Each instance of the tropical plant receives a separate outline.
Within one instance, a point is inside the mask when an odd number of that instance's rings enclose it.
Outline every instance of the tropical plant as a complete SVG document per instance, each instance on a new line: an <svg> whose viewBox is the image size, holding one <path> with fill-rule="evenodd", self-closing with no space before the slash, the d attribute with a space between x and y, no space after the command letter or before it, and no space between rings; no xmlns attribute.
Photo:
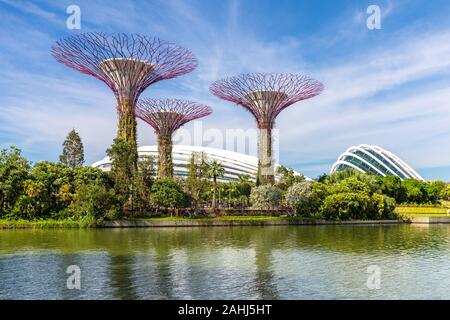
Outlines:
<svg viewBox="0 0 450 320"><path fill-rule="evenodd" d="M8 150L5 149L0 151L0 216L7 212L11 211L19 197L24 191L23 183L27 179L30 166L30 162L21 156L21 151L14 147L12 147Z"/></svg>
<svg viewBox="0 0 450 320"><path fill-rule="evenodd" d="M282 192L278 187L270 185L263 185L253 188L251 192L250 199L253 207L257 209L262 209L267 210L279 208L278 207L282 198Z"/></svg>
<svg viewBox="0 0 450 320"><path fill-rule="evenodd" d="M116 138L111 146L107 151L107 155L112 159L112 165L110 175L114 182L114 188L117 195L121 197L124 204L132 209L134 204L133 197L135 190L135 176L137 169L137 163L138 155L135 144L132 142L128 142L120 138Z"/></svg>
<svg viewBox="0 0 450 320"><path fill-rule="evenodd" d="M190 162L188 166L188 175L184 185L185 191L189 194L193 201L194 208L197 208L205 195L210 186L210 182L208 181L206 173L207 169L207 162L204 153L198 154L192 153Z"/></svg>
<svg viewBox="0 0 450 320"><path fill-rule="evenodd" d="M225 172L225 170L222 164L215 160L212 161L208 163L207 164L206 171L206 175L211 178L213 179L213 187L212 204L212 208L215 209L217 208L217 178L223 176Z"/></svg>
<svg viewBox="0 0 450 320"><path fill-rule="evenodd" d="M69 132L63 144L63 149L62 153L59 158L61 163L62 163L73 169L82 166L84 163L84 149L82 141L78 133L74 129Z"/></svg>
<svg viewBox="0 0 450 320"><path fill-rule="evenodd" d="M177 183L173 179L169 178L160 178L155 180L151 188L151 194L152 204L158 208L172 209L177 208L182 208L186 206L187 198L185 194Z"/></svg>

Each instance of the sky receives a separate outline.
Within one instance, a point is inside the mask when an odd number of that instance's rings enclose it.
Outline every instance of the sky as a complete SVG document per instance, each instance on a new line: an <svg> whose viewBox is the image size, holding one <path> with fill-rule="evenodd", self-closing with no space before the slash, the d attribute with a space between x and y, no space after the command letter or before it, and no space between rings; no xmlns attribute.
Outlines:
<svg viewBox="0 0 450 320"><path fill-rule="evenodd" d="M240 107L214 97L209 91L209 84L221 78L249 72L280 72L305 74L322 82L326 88L320 96L293 105L282 112L277 119L276 126L279 139L278 158L281 163L314 178L329 171L338 156L350 146L363 143L377 145L396 154L427 179L440 179L450 181L450 17L450 2L446 0L289 0L234 0L54 1L0 0L0 149L15 145L32 161L46 160L57 161L67 134L73 127L81 134L85 148L86 165L102 159L116 134L117 119L114 95L103 82L57 63L50 53L50 46L60 38L84 32L96 31L145 34L173 42L189 49L196 55L200 65L192 73L170 80L161 81L149 87L140 97L183 98L210 105L214 110L212 115L198 122L188 124L182 133L194 136L201 126L203 138L190 143L221 148L229 145L212 138L231 129L255 129L255 122L249 113ZM71 5L78 5L81 12L81 30L68 29L66 8ZM155 136L150 126L138 121L138 145L154 144ZM369 29L366 22L370 15L366 12L369 5L378 5L381 10L381 29Z"/></svg>

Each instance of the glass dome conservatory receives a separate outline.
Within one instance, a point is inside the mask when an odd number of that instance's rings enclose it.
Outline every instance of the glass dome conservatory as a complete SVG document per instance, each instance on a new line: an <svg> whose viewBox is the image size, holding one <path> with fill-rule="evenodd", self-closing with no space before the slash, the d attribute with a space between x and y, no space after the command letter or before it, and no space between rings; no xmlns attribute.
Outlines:
<svg viewBox="0 0 450 320"><path fill-rule="evenodd" d="M364 144L359 144L361 145L351 147L339 156L337 161L331 168L330 173L350 169L355 169L364 173L368 173L380 176L386 176L391 175L400 177L402 180L411 178L420 180L424 180L418 173L398 157L390 152L377 146Z"/></svg>

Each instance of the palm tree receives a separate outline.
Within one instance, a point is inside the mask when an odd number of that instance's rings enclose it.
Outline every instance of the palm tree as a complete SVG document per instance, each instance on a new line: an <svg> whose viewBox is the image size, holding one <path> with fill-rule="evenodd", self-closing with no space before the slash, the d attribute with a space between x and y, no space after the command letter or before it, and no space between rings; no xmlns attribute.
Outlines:
<svg viewBox="0 0 450 320"><path fill-rule="evenodd" d="M217 191L217 178L223 176L225 172L225 170L222 164L215 160L212 161L208 163L206 172L207 176L213 179L213 190L212 205L213 209L216 209L217 205L216 197Z"/></svg>

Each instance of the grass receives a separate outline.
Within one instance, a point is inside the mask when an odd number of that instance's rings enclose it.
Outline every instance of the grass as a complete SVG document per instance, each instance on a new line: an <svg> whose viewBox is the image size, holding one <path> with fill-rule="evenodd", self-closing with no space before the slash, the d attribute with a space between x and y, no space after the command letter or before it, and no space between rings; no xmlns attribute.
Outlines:
<svg viewBox="0 0 450 320"><path fill-rule="evenodd" d="M208 217L201 216L191 217L178 217L175 216L171 217L155 217L141 218L131 217L126 220L137 221L175 221L198 220L212 220L233 221L249 221L272 220L284 220L288 217L266 216L230 216Z"/></svg>
<svg viewBox="0 0 450 320"><path fill-rule="evenodd" d="M448 208L444 207L422 207L400 206L395 209L395 212L401 215L409 218L418 217L448 217L447 212Z"/></svg>
<svg viewBox="0 0 450 320"><path fill-rule="evenodd" d="M37 229L44 228L78 228L82 225L77 221L65 220L55 220L51 219L31 221L27 220L8 220L0 219L0 229L7 228L33 228Z"/></svg>

